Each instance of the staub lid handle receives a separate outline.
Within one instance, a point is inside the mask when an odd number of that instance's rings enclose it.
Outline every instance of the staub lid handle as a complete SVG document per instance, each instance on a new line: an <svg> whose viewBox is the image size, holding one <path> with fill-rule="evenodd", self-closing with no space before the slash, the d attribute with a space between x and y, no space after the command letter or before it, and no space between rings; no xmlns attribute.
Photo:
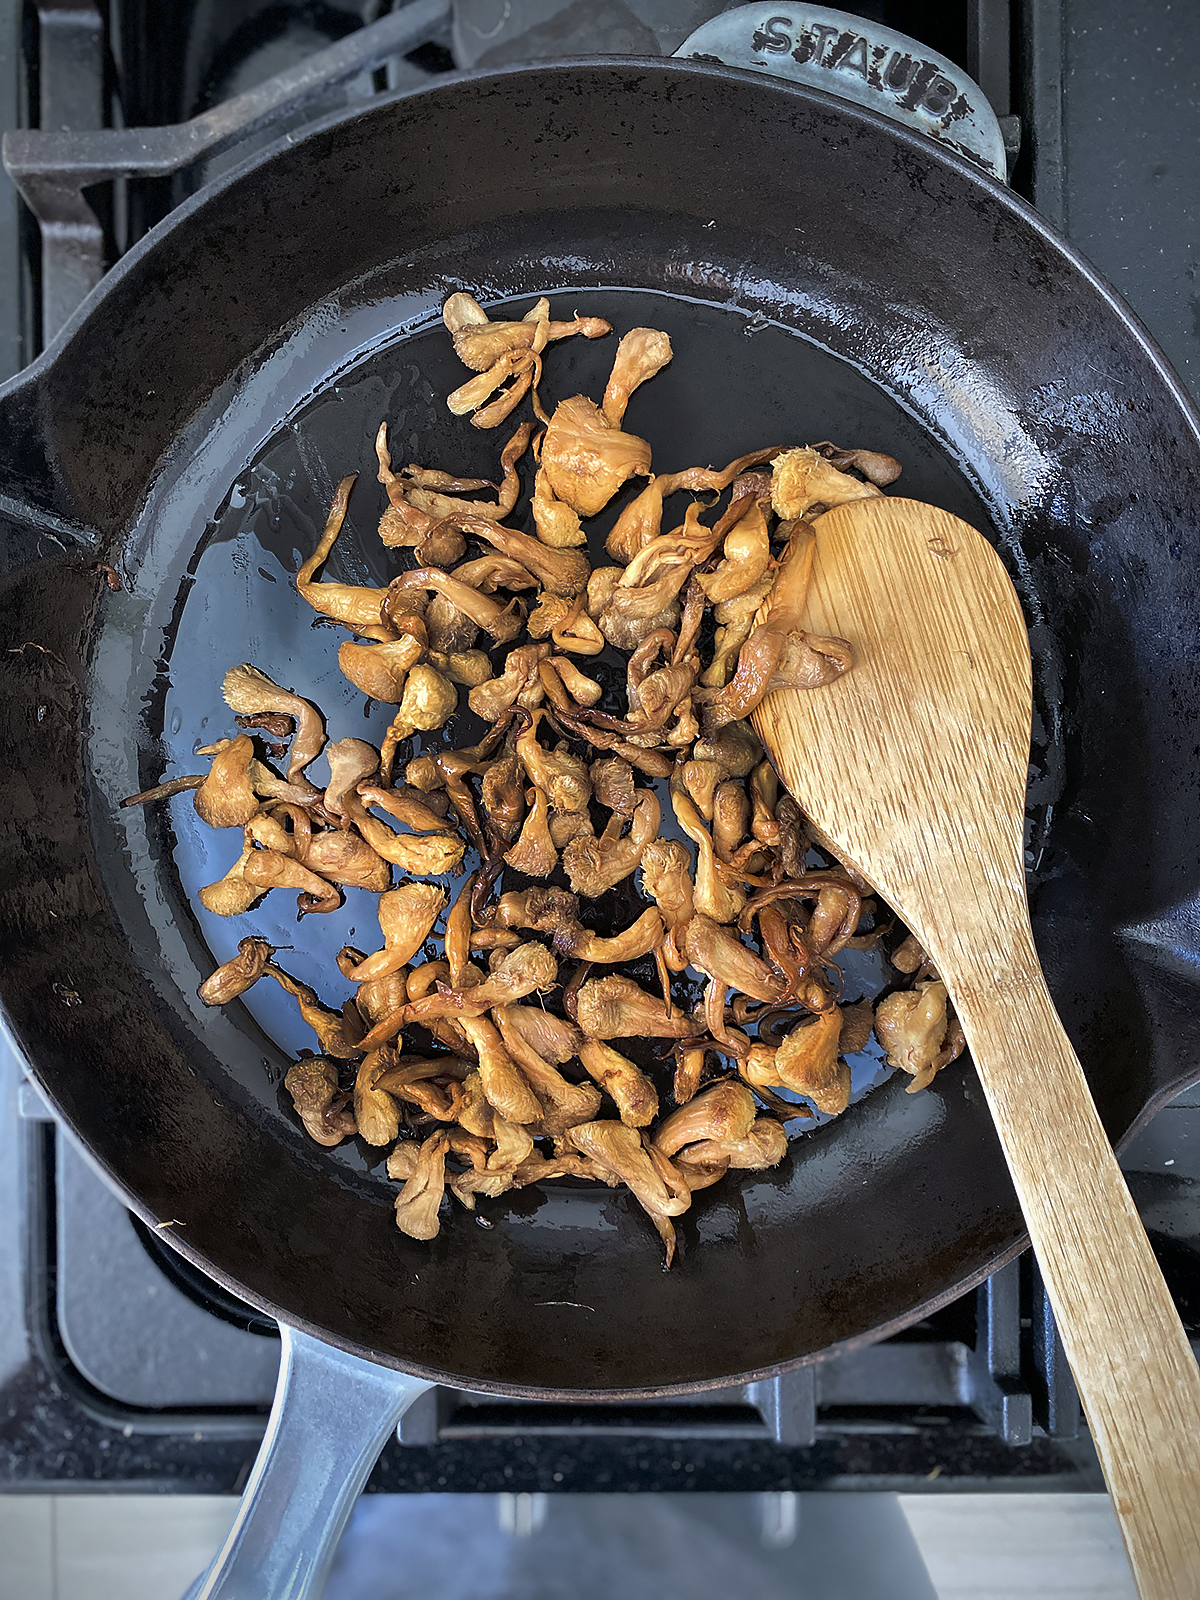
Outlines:
<svg viewBox="0 0 1200 1600"><path fill-rule="evenodd" d="M910 38L872 21L826 7L750 4L724 12L699 27L675 52L676 56L764 72L832 93L924 133L999 181L1007 181L1006 149L998 119L982 90L960 67Z"/></svg>

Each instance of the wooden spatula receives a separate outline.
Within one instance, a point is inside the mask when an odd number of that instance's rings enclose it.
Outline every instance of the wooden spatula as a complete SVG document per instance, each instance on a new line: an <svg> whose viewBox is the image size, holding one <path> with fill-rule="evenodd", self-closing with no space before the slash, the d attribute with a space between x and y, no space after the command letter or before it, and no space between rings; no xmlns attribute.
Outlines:
<svg viewBox="0 0 1200 1600"><path fill-rule="evenodd" d="M1200 1593L1200 1372L1043 979L1028 917L1023 859L1023 815L1031 725L1031 662L1022 610L1000 559L978 531L948 513L914 501L884 497L837 507L817 519L814 565L799 625L816 634L844 638L854 646L854 669L817 691L787 689L767 696L752 719L785 785L841 857L862 873L916 934L951 993L1011 1171L1142 1596L1147 1600L1194 1600Z"/></svg>

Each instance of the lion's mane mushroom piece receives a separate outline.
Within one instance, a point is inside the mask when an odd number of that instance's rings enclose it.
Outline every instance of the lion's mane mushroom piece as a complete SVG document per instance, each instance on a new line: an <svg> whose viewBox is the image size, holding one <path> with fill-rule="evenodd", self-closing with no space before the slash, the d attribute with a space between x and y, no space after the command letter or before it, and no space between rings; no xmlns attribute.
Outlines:
<svg viewBox="0 0 1200 1600"><path fill-rule="evenodd" d="M532 1009L511 1005L495 1007L492 1013L508 1054L519 1067L540 1101L542 1131L550 1137L561 1138L568 1128L593 1119L599 1110L601 1101L600 1091L592 1085L571 1083L531 1045L519 1020L519 1013Z"/></svg>
<svg viewBox="0 0 1200 1600"><path fill-rule="evenodd" d="M800 517L818 503L830 507L859 499L879 497L880 491L873 483L864 483L841 471L812 447L804 446L785 451L774 459L772 470L771 500L774 511L781 519L790 520Z"/></svg>
<svg viewBox="0 0 1200 1600"><path fill-rule="evenodd" d="M518 703L531 710L539 703L543 696L538 670L540 663L550 656L553 648L549 640L516 646L509 651L502 674L471 690L467 701L472 712L492 724L512 705Z"/></svg>
<svg viewBox="0 0 1200 1600"><path fill-rule="evenodd" d="M358 474L350 474L339 483L324 532L313 554L301 566L296 575L296 587L303 599L318 613L333 618L361 636L383 641L393 639L395 632L382 622L380 612L381 605L386 596L386 590L326 581L314 581L314 575L326 561L341 530L351 489Z"/></svg>
<svg viewBox="0 0 1200 1600"><path fill-rule="evenodd" d="M592 516L601 511L625 481L632 476L650 476L651 454L649 443L612 425L594 402L579 394L558 404L542 441L541 462L553 494L581 516Z"/></svg>
<svg viewBox="0 0 1200 1600"><path fill-rule="evenodd" d="M887 487L901 475L902 467L896 459L886 454L859 448L843 449L826 440L815 445L816 450L837 469L844 472L851 468L861 471L868 480L879 488Z"/></svg>
<svg viewBox="0 0 1200 1600"><path fill-rule="evenodd" d="M685 1147L706 1140L739 1141L747 1136L756 1119L757 1109L752 1093L742 1084L726 1080L703 1091L683 1107L666 1118L653 1137L654 1146L668 1157L673 1157Z"/></svg>
<svg viewBox="0 0 1200 1600"><path fill-rule="evenodd" d="M439 831L427 834L399 834L378 819L371 816L361 795L354 791L346 796L345 810L363 840L378 857L399 867L410 876L439 876L456 870L463 858L465 846L461 839L443 829L447 826L440 822ZM383 804L382 800L372 799L371 804Z"/></svg>
<svg viewBox="0 0 1200 1600"><path fill-rule="evenodd" d="M842 1014L835 1006L810 1022L802 1023L783 1038L776 1052L774 1066L778 1082L794 1092L805 1095L819 1110L828 1114L839 1114L847 1108L850 1092L850 1070L841 1054Z"/></svg>
<svg viewBox="0 0 1200 1600"><path fill-rule="evenodd" d="M680 610L677 600L672 597L661 610L645 617L624 615L623 610L612 603L623 569L619 567L599 567L592 573L587 586L587 613L596 624L603 639L625 653L635 650L648 633L664 629L674 631L680 624Z"/></svg>
<svg viewBox="0 0 1200 1600"><path fill-rule="evenodd" d="M631 396L641 384L654 376L671 361L673 352L668 334L649 328L633 328L623 336L618 346L602 403L603 416L610 427L619 428Z"/></svg>
<svg viewBox="0 0 1200 1600"><path fill-rule="evenodd" d="M305 769L320 753L326 742L321 715L312 704L298 695L283 689L259 669L248 663L242 663L226 672L222 687L224 699L232 710L240 714L282 713L295 719L296 727L288 762L287 781L296 784Z"/></svg>
<svg viewBox="0 0 1200 1600"><path fill-rule="evenodd" d="M361 1053L356 1038L349 1037L345 1017L325 1007L310 987L293 978L271 961L266 964L264 971L276 980L285 991L296 999L303 1020L316 1034L321 1053L339 1060L347 1060Z"/></svg>
<svg viewBox="0 0 1200 1600"><path fill-rule="evenodd" d="M619 1122L595 1121L571 1129L568 1136L577 1149L622 1180L654 1221L666 1248L666 1264L669 1268L673 1259L675 1244L670 1218L682 1214L690 1204L690 1192L686 1183L665 1158L656 1161L635 1130Z"/></svg>
<svg viewBox="0 0 1200 1600"><path fill-rule="evenodd" d="M625 507L607 538L605 548L610 557L621 566L629 563L651 540L660 534L664 500L671 494L684 490L694 492L723 491L749 468L762 464L780 453L778 446L738 458L719 471L709 468L690 468L676 474L656 476L637 498ZM740 497L735 490L736 498L755 498L760 491L757 483Z"/></svg>
<svg viewBox="0 0 1200 1600"><path fill-rule="evenodd" d="M561 928L554 936L555 948L562 954L595 964L616 964L637 959L659 949L663 944L665 933L662 917L656 908L647 908L629 927L613 937L602 937L578 924Z"/></svg>
<svg viewBox="0 0 1200 1600"><path fill-rule="evenodd" d="M691 964L737 992L766 1003L777 1004L785 997L786 980L736 937L733 931L698 912L688 924L685 939L685 949Z"/></svg>
<svg viewBox="0 0 1200 1600"><path fill-rule="evenodd" d="M337 887L290 856L270 848L250 850L242 869L242 881L260 894L275 888L297 890L297 919L311 913L329 913L338 909L343 900Z"/></svg>
<svg viewBox="0 0 1200 1600"><path fill-rule="evenodd" d="M200 889L197 896L201 904L209 912L223 916L240 915L247 911L264 892L262 888L245 880L245 869L254 851L253 840L244 835L243 849L238 858L221 879Z"/></svg>
<svg viewBox="0 0 1200 1600"><path fill-rule="evenodd" d="M310 1137L323 1146L332 1148L357 1132L354 1116L347 1106L348 1095L339 1091L339 1073L335 1063L323 1057L305 1057L290 1067L284 1079L284 1085L292 1098L297 1114Z"/></svg>
<svg viewBox="0 0 1200 1600"><path fill-rule="evenodd" d="M456 415L476 409L472 425L482 428L498 426L533 385L535 412L543 422L546 418L538 401L536 384L540 381L541 355L548 343L580 333L589 340L611 332L611 325L601 318L576 316L571 322L554 322L549 317L549 302L543 296L520 322L491 322L471 296L462 291L448 298L442 316L454 339L456 354L481 376L461 386L448 397L447 404ZM483 403L510 378L514 380L509 389L488 406Z"/></svg>
<svg viewBox="0 0 1200 1600"><path fill-rule="evenodd" d="M536 992L545 992L552 988L557 978L557 961L542 945L531 943L521 944L514 950L500 953L486 980L480 985L447 996L455 1005L455 1011L467 1009L476 1014L494 1005L514 1002Z"/></svg>
<svg viewBox="0 0 1200 1600"><path fill-rule="evenodd" d="M705 688L723 689L735 670L741 648L751 633L760 608L771 592L776 574L769 570L754 586L734 599L718 603L711 613L716 624L713 655L709 665L700 673L700 682Z"/></svg>
<svg viewBox="0 0 1200 1600"><path fill-rule="evenodd" d="M589 600L585 589L570 599L542 591L527 623L527 633L534 639L550 636L557 650L565 653L588 656L599 655L605 647L605 638L588 613Z"/></svg>
<svg viewBox="0 0 1200 1600"><path fill-rule="evenodd" d="M742 1139L707 1140L690 1146L679 1155L677 1162L678 1169L693 1188L705 1186L693 1182L693 1173L703 1174L717 1163L725 1164L730 1168L746 1170L763 1170L777 1165L787 1153L787 1138L784 1128L772 1117L758 1117Z"/></svg>
<svg viewBox="0 0 1200 1600"><path fill-rule="evenodd" d="M694 896L695 911L719 923L735 922L745 903L745 895L736 885L726 882L720 873L711 837L696 807L683 788L681 775L678 767L671 777L669 791L673 809L680 828L698 847Z"/></svg>
<svg viewBox="0 0 1200 1600"><path fill-rule="evenodd" d="M657 837L661 819L661 805L652 790L638 790L628 836L621 838L606 834L599 837L581 836L571 840L563 851L563 864L574 892L589 898L596 898L621 882L636 870L648 845ZM614 819L619 826L621 819L614 814Z"/></svg>
<svg viewBox="0 0 1200 1600"><path fill-rule="evenodd" d="M651 1080L635 1065L608 1044L597 1039L585 1038L579 1052L581 1061L589 1074L616 1105L622 1121L631 1127L638 1128L649 1125L658 1114L659 1104L657 1092Z"/></svg>
<svg viewBox="0 0 1200 1600"><path fill-rule="evenodd" d="M688 963L684 947L686 928L694 913L694 888L691 876L691 856L680 841L656 839L646 846L641 863L643 891L655 901L667 929L664 953L669 969L682 972Z"/></svg>
<svg viewBox="0 0 1200 1600"><path fill-rule="evenodd" d="M506 754L495 758L485 772L482 780L480 798L486 821L486 833L494 849L502 851L512 846L518 837L526 810L523 768L514 755Z"/></svg>
<svg viewBox="0 0 1200 1600"><path fill-rule="evenodd" d="M620 756L610 756L593 761L589 770L595 797L599 803L618 815L627 818L632 816L636 802L632 765Z"/></svg>
<svg viewBox="0 0 1200 1600"><path fill-rule="evenodd" d="M415 1162L395 1202L395 1218L400 1231L415 1239L426 1241L435 1238L439 1231L438 1211L444 1194L445 1182L445 1160L449 1145L449 1135L445 1129L439 1129L422 1143ZM401 1144L388 1161L389 1176L399 1176L407 1164L406 1145ZM393 1174L393 1158L397 1169Z"/></svg>
<svg viewBox="0 0 1200 1600"><path fill-rule="evenodd" d="M381 895L378 906L378 918L385 946L344 975L356 983L385 976L404 967L422 946L448 901L444 890L431 885L406 884Z"/></svg>
<svg viewBox="0 0 1200 1600"><path fill-rule="evenodd" d="M537 878L548 877L558 863L558 853L549 830L549 801L545 791L535 786L527 791L526 798L529 809L517 842L503 857L507 865L524 875Z"/></svg>
<svg viewBox="0 0 1200 1600"><path fill-rule="evenodd" d="M711 573L701 574L698 580L709 602L715 604L732 600L754 588L767 571L771 560L768 526L761 505L757 503L725 535L723 561Z"/></svg>
<svg viewBox="0 0 1200 1600"><path fill-rule="evenodd" d="M743 784L736 779L727 779L719 784L713 796L712 837L717 858L728 864L733 864L739 846L749 833L751 810L750 801ZM755 850L756 840L751 852L750 860L763 861L762 853Z"/></svg>
<svg viewBox="0 0 1200 1600"><path fill-rule="evenodd" d="M471 649L463 651L429 651L429 660L439 673L456 685L470 689L488 680L492 675L492 667L488 655L482 650Z"/></svg>
<svg viewBox="0 0 1200 1600"><path fill-rule="evenodd" d="M449 574L437 568L428 567L411 570L392 580L389 586L387 604L391 608L410 604L414 597L430 591L447 606L436 610L434 602L426 613L430 648L441 651L465 651L473 645L479 629L483 629L497 643L505 643L516 637L524 627L524 613L518 601L503 602L461 580L457 574ZM459 613L467 625L459 622Z"/></svg>
<svg viewBox="0 0 1200 1600"><path fill-rule="evenodd" d="M457 689L429 663L420 663L409 673L396 715L385 736L380 765L385 780L389 780L397 746L417 731L429 732L441 728L457 707Z"/></svg>
<svg viewBox="0 0 1200 1600"><path fill-rule="evenodd" d="M646 993L632 980L617 975L585 982L577 993L576 1010L578 1026L587 1038L604 1040L618 1038L692 1038L702 1034L703 1027L680 1011L669 1013L663 1001Z"/></svg>
<svg viewBox="0 0 1200 1600"><path fill-rule="evenodd" d="M386 1072L396 1067L399 1060L398 1051L385 1047L365 1056L357 1071L353 1095L354 1111L359 1135L368 1143L375 1146L388 1146L398 1137L400 1124L400 1109L392 1094L378 1087L377 1080Z"/></svg>
<svg viewBox="0 0 1200 1600"><path fill-rule="evenodd" d="M370 979L358 985L355 997L355 1004L365 1025L368 1029L406 1003L408 974L402 969L377 979ZM367 959L364 954L346 946L338 955L338 964L344 974Z"/></svg>
<svg viewBox="0 0 1200 1600"><path fill-rule="evenodd" d="M598 618L601 629L613 644L617 642L617 625L641 621L660 615L673 603L697 564L707 561L723 537L719 526L710 529L699 521L703 506L694 501L686 510L684 523L670 533L653 538L619 573Z"/></svg>
<svg viewBox="0 0 1200 1600"><path fill-rule="evenodd" d="M548 548L537 539L476 516L457 516L446 520L463 531L473 535L516 562L537 580L551 594L571 600L585 591L591 571L590 564L584 555L574 550Z"/></svg>
<svg viewBox="0 0 1200 1600"><path fill-rule="evenodd" d="M537 732L544 713L538 708L533 714L528 725L516 739L514 748L532 784L545 792L556 813L585 813L591 797L591 783L586 763L566 750L550 752L538 743Z"/></svg>
<svg viewBox="0 0 1200 1600"><path fill-rule="evenodd" d="M582 1038L579 1028L569 1021L539 1007L513 1005L505 1008L506 1021L510 1028L515 1029L538 1056L551 1063L560 1066L573 1059L578 1053Z"/></svg>
<svg viewBox="0 0 1200 1600"><path fill-rule="evenodd" d="M367 645L347 640L339 647L338 660L341 673L363 694L382 703L399 705L408 673L422 659L426 648L415 634L406 634L397 640Z"/></svg>
<svg viewBox="0 0 1200 1600"><path fill-rule="evenodd" d="M454 826L448 818L449 804L448 797L436 791L426 793L407 785L394 789L383 788L371 783L360 783L357 790L360 801L368 808L382 810L415 832L450 832Z"/></svg>
<svg viewBox="0 0 1200 1600"><path fill-rule="evenodd" d="M568 504L556 498L550 484L549 477L544 467L536 473L531 508L538 539L551 549L567 549L586 545L587 536L582 527L578 513Z"/></svg>
<svg viewBox="0 0 1200 1600"><path fill-rule="evenodd" d="M463 1015L459 1024L478 1054L480 1080L488 1102L499 1115L512 1123L528 1124L537 1122L541 1115L541 1106L529 1083L507 1050L495 1025L485 1017Z"/></svg>
<svg viewBox="0 0 1200 1600"><path fill-rule="evenodd" d="M889 1063L911 1075L913 1079L906 1092L913 1093L929 1085L940 1070L962 1052L966 1041L957 1019L947 1020L948 990L939 979L920 982L913 990L899 992L885 997L876 1008L874 1024L876 1036L887 1054Z"/></svg>
<svg viewBox="0 0 1200 1600"><path fill-rule="evenodd" d="M237 955L219 966L199 987L198 995L205 1005L212 1006L226 1004L247 991L262 976L267 964L274 952L272 947L262 938L248 937L240 940Z"/></svg>
<svg viewBox="0 0 1200 1600"><path fill-rule="evenodd" d="M255 759L253 738L244 733L232 740L221 740L199 749L196 754L213 756L209 772L195 791L193 802L197 814L210 826L220 828L246 825L259 810L259 799L253 787L250 768Z"/></svg>
<svg viewBox="0 0 1200 1600"><path fill-rule="evenodd" d="M343 802L350 791L356 790L358 785L377 772L379 765L379 751L365 740L345 738L329 743L326 752L330 773L330 780L325 790L324 801L325 810L332 816L343 820L343 825L348 826L350 821L343 811Z"/></svg>

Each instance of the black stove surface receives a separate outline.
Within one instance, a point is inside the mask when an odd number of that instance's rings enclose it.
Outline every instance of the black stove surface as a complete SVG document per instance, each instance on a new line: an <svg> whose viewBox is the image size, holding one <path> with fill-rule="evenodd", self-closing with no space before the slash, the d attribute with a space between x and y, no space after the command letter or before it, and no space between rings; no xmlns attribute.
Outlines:
<svg viewBox="0 0 1200 1600"><path fill-rule="evenodd" d="M570 1407L492 1400L439 1389L412 1408L369 1486L389 1491L748 1490L1006 1487L1101 1489L1101 1478L1033 1262L1027 1255L979 1290L894 1339L779 1380L658 1405ZM209 1282L130 1216L55 1124L12 1052L0 1046L0 1401L0 1487L143 1486L206 1492L239 1490L251 1465L273 1389L279 1349L273 1326ZM1163 0L1138 7L1136 21L1114 0L945 0L876 0L857 9L960 63L986 88L997 114L1021 119L1013 183L1074 239L1139 310L1185 380L1200 388L1200 305L1194 219L1200 212L1200 178L1193 158L1200 122L1189 73L1200 22ZM107 23L76 36L63 72L48 30L83 10L0 1L0 127L151 126L182 121L297 64L392 8L385 3L115 0ZM1200 1331L1200 1090L1170 1105L1123 1153L1131 1187L1190 1333ZM455 66L448 17L382 66L356 73L183 177L128 180L95 197L109 263L203 179L311 117L385 90L414 87ZM41 347L41 254L35 225L0 179L0 378L20 368ZM634 0L644 23L640 49L674 48L678 7ZM101 70L86 93L76 70L82 58ZM689 4L697 23L718 7Z"/></svg>

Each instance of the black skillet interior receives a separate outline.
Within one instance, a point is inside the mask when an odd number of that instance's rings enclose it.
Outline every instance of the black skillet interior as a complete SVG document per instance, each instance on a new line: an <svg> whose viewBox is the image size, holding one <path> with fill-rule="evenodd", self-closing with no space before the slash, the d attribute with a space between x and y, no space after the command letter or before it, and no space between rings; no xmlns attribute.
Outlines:
<svg viewBox="0 0 1200 1600"><path fill-rule="evenodd" d="M990 532L1007 558L1030 617L1038 690L1029 838L1039 949L1109 1130L1117 1138L1197 1068L1187 955L1153 932L1200 877L1181 797L1194 792L1196 690L1182 669L1197 640L1196 532L1187 510L1199 477L1196 432L1160 363L1123 312L1027 211L914 138L818 95L704 68L589 64L464 80L333 124L192 202L118 270L50 359L0 399L12 577L4 593L0 855L4 1009L48 1092L143 1217L167 1221L185 1254L257 1305L343 1344L466 1386L605 1393L658 1391L774 1369L909 1320L983 1275L1021 1240L1021 1221L973 1071L963 1062L912 1098L893 1080L795 1147L782 1168L708 1190L683 1222L681 1261L665 1276L647 1223L629 1199L558 1189L498 1204L486 1230L459 1213L430 1246L396 1234L389 1185L352 1147L331 1156L308 1143L278 1097L287 1026L238 1006L206 1013L194 988L237 937L191 907L189 895L230 853L171 813L116 812L119 797L191 764L191 746L228 731L217 686L228 663L249 658L316 699L334 736L379 730L336 674L334 631L316 628L286 581L313 542L336 478L360 470L339 577L380 577L370 436L387 416L398 457L489 475L497 442L447 415L441 397L463 377L435 320L446 292L466 285L491 304L551 293L558 314L579 310L669 330L675 363L633 400L627 425L651 439L660 468L726 458L758 444L829 437L891 451L905 463L904 492L945 505ZM337 927L278 923L300 977L346 933L371 948L371 904L352 895ZM575 342L547 360L546 398L599 390L612 348ZM272 897L249 920L266 931L287 913ZM130 585L113 594L90 569L113 563Z"/></svg>

